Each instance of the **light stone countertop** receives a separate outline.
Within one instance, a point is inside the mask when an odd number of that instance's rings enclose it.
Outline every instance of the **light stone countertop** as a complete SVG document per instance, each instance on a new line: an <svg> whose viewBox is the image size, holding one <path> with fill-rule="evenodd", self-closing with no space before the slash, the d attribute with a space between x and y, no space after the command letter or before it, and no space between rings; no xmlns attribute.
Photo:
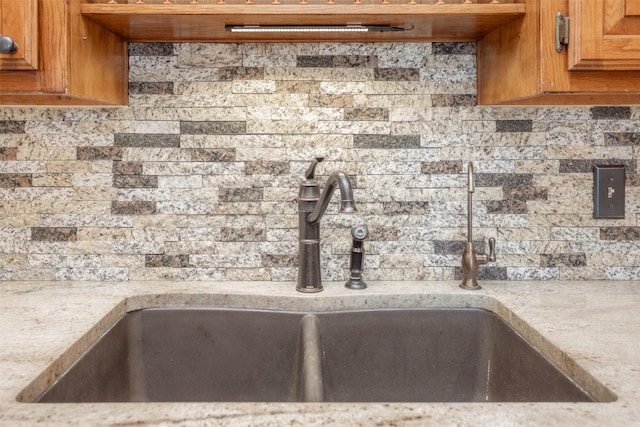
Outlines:
<svg viewBox="0 0 640 427"><path fill-rule="evenodd" d="M4 282L0 286L0 424L13 426L41 424L46 425L244 425L272 426L293 425L410 425L503 426L526 425L565 426L640 425L640 282L485 282L481 291L464 291L454 282L370 282L367 291L346 290L341 283L325 283L325 290L317 295L296 293L294 283L252 282ZM131 403L33 404L16 401L18 396L29 398L31 393L51 381L50 365L64 366L124 312L144 307L184 305L314 311L367 308L418 307L478 307L495 311L559 365L574 372L579 381L601 397L617 395L617 400L609 403L185 403Z"/></svg>

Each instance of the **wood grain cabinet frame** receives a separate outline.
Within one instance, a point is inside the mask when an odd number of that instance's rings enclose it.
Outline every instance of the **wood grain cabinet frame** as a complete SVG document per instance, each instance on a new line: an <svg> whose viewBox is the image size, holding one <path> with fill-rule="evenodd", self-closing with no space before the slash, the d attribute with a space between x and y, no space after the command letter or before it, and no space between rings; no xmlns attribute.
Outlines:
<svg viewBox="0 0 640 427"><path fill-rule="evenodd" d="M80 105L127 104L128 57L126 40L86 20L80 13L80 0L0 0L2 32L14 25L23 26L24 32L16 41L22 50L36 49L35 56L27 61L31 66L17 67L2 59L0 71L0 105Z"/></svg>
<svg viewBox="0 0 640 427"><path fill-rule="evenodd" d="M571 18L572 33L578 31L580 24L575 22L575 15L570 14L570 3L582 3L582 17L589 15L591 21L596 14L597 4L601 6L605 3L625 5L625 0L527 0L527 13L525 17L502 27L478 41L478 103L483 104L547 105L619 105L640 103L640 71L629 69L600 69L576 70L571 68L571 60L566 48L558 53L555 47L555 19L558 12ZM627 9L636 13L640 8L640 0L626 1ZM569 49L575 48L575 37L570 38Z"/></svg>

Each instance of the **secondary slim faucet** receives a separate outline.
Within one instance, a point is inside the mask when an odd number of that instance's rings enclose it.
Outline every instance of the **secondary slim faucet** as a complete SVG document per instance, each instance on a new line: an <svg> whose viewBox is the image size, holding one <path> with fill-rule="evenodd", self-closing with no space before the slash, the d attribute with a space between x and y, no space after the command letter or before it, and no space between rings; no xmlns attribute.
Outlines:
<svg viewBox="0 0 640 427"><path fill-rule="evenodd" d="M468 162L468 177L467 220L468 232L462 259L462 266L463 280L459 287L470 290L476 290L481 288L477 281L477 272L479 265L485 264L496 260L495 251L495 246L496 242L495 238L489 238L489 254L481 253L476 252L473 241L473 226L472 222L473 214L472 195L475 189L474 183L473 166L472 162Z"/></svg>
<svg viewBox="0 0 640 427"><path fill-rule="evenodd" d="M300 183L298 199L299 227L299 261L298 278L296 290L303 292L317 292L322 291L320 260L320 221L329 203L336 188L340 190L340 212L355 212L356 210L351 182L344 172L334 172L328 177L322 194L320 194L320 184L315 178L315 168L324 158L316 158L305 173L306 180Z"/></svg>

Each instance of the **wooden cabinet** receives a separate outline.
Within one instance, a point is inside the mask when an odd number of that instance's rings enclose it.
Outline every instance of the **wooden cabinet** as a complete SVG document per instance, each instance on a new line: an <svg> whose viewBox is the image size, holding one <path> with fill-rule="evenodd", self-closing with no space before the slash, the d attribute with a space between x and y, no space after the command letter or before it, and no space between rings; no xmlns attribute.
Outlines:
<svg viewBox="0 0 640 427"><path fill-rule="evenodd" d="M571 21L571 29L569 49L570 70L640 70L640 0L570 0L569 14Z"/></svg>
<svg viewBox="0 0 640 427"><path fill-rule="evenodd" d="M483 104L501 104L530 105L595 104L640 104L640 71L628 71L596 71L571 70L569 55L566 49L559 53L555 50L555 19L557 12L562 12L565 16L569 16L569 0L528 0L526 16L504 26L486 36L478 42L478 103ZM636 1L617 0L618 3L633 6L629 10L633 13L638 13ZM603 3L611 0L575 0L576 3ZM576 41L570 40L569 48Z"/></svg>
<svg viewBox="0 0 640 427"><path fill-rule="evenodd" d="M0 54L0 70L35 70L38 66L38 0L0 0L0 35L11 37L18 46L16 53L6 54Z"/></svg>
<svg viewBox="0 0 640 427"><path fill-rule="evenodd" d="M243 0L201 0L196 4L191 4L189 0L174 0L169 5L160 0L146 0L143 5L126 0L109 3L105 0L86 0L81 9L83 16L130 41L143 42L154 41L177 42L202 41L223 42L409 42L433 40L440 41L475 41L499 27L524 15L526 8L523 0L503 0L498 4L491 4L489 0L476 0L467 5L461 0L448 0L443 4L435 4L436 0L384 0L365 1L341 0L328 4L327 0L257 0L247 3ZM402 31L340 32L262 32L242 33L226 31L226 25L251 26L272 26L276 25L297 26L391 26Z"/></svg>
<svg viewBox="0 0 640 427"><path fill-rule="evenodd" d="M80 0L0 0L0 18L5 32L5 23L9 22L16 27L22 26L25 35L18 42L19 46L36 47L36 57L28 60L30 67L16 68L5 64L4 54L0 76L0 104L71 105L127 104L127 74L128 70L127 45L125 40L86 20L80 14ZM16 13L22 9L26 10L24 14Z"/></svg>

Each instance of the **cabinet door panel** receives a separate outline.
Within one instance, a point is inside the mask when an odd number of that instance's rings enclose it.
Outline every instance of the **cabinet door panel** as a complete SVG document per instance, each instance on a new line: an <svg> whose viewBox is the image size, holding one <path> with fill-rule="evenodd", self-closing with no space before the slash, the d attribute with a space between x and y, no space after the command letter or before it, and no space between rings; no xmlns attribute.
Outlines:
<svg viewBox="0 0 640 427"><path fill-rule="evenodd" d="M10 54L0 54L0 70L38 70L38 40L39 35L38 26L38 0L0 0L0 34L11 37L18 46L18 50L14 53Z"/></svg>
<svg viewBox="0 0 640 427"><path fill-rule="evenodd" d="M570 9L571 29L569 49L569 69L574 70L640 70L640 0L570 0Z"/></svg>

